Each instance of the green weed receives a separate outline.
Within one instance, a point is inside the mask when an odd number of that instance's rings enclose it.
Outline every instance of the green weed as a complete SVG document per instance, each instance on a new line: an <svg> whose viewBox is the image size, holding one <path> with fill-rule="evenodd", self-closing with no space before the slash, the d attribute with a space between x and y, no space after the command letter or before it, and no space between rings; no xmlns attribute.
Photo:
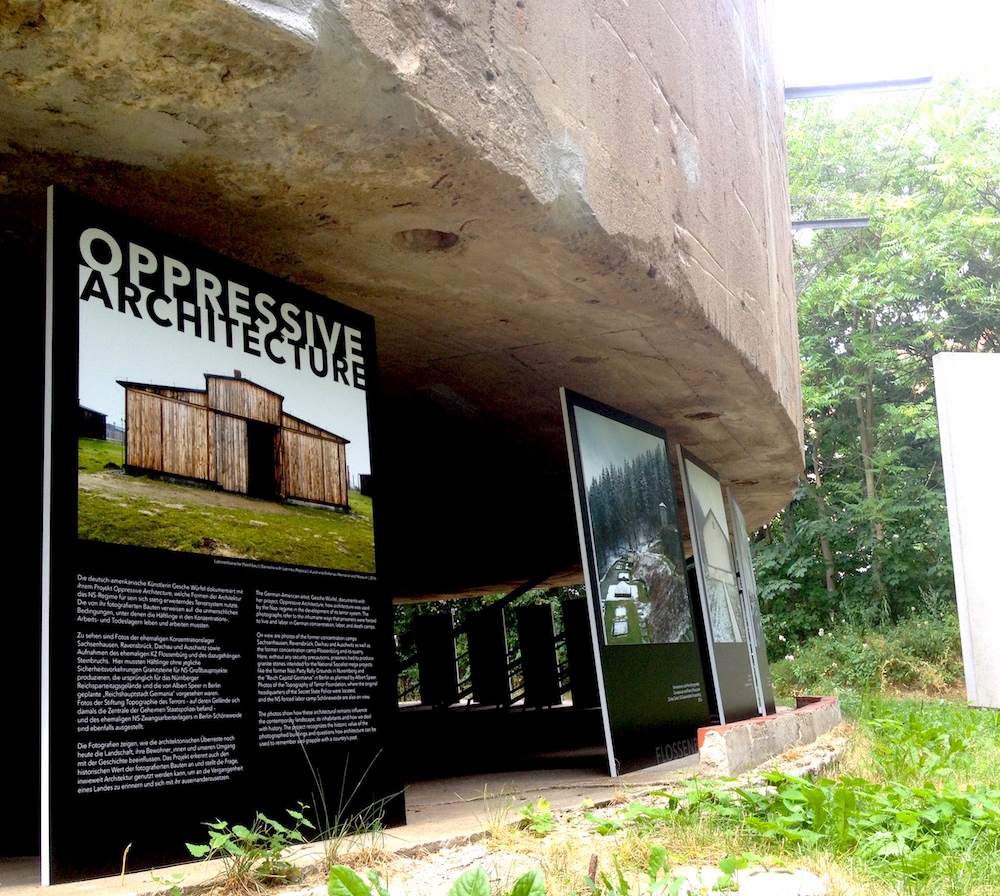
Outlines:
<svg viewBox="0 0 1000 896"><path fill-rule="evenodd" d="M308 806L301 804L298 810L285 810L292 820L291 826L285 825L258 812L251 827L240 824L230 826L228 822L220 820L205 823L209 831L208 844L185 844L193 857L207 860L220 859L224 867L220 875L222 887L226 892L247 893L259 892L262 886L279 882L296 880L300 877L297 868L282 855L290 846L305 841L301 828L313 828L312 823L303 815Z"/></svg>
<svg viewBox="0 0 1000 896"><path fill-rule="evenodd" d="M519 811L523 819L522 825L538 836L544 836L554 828L554 821L548 800L540 797L537 802L524 807Z"/></svg>
<svg viewBox="0 0 1000 896"><path fill-rule="evenodd" d="M753 787L733 781L690 780L674 791L651 794L656 804L636 800L610 820L588 815L599 834L616 836L633 828L652 843L680 831L696 830L703 845L729 838L736 854L759 859L758 853L808 862L828 858L872 881L891 882L893 887L914 894L996 893L992 887L1000 878L1000 792L995 771L1000 761L1000 713L973 710L956 704L885 700L878 697L866 699L863 708L880 712L860 718L857 731L864 740L864 763L857 773L813 781L777 772L765 772Z"/></svg>
<svg viewBox="0 0 1000 896"><path fill-rule="evenodd" d="M544 875L537 869L529 871L517 878L509 891L491 889L489 878L483 868L469 868L459 876L448 892L448 896L545 896ZM369 873L365 878L349 867L342 865L336 865L330 869L328 884L328 896L388 896L388 888L382 885L377 875Z"/></svg>
<svg viewBox="0 0 1000 896"><path fill-rule="evenodd" d="M378 754L374 757L348 793L349 775L348 762L345 763L336 804L328 798L320 775L303 746L304 755L316 788L314 799L317 803L316 815L318 832L323 846L323 865L328 869L337 864L346 845L370 856L381 852L386 804L399 794L393 794L377 800L359 809L354 807L355 800L364 782L378 758Z"/></svg>

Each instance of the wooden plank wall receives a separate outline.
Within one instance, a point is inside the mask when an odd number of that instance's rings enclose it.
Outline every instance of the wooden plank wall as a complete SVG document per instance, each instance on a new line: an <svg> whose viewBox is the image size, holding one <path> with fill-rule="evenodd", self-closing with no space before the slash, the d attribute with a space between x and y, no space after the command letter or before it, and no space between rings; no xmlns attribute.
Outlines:
<svg viewBox="0 0 1000 896"><path fill-rule="evenodd" d="M285 480L285 493L289 497L340 505L348 505L347 475L345 449L342 442L321 438L307 433L286 430L283 434L283 453Z"/></svg>
<svg viewBox="0 0 1000 896"><path fill-rule="evenodd" d="M178 401L194 405L207 406L207 394L203 391L187 389L158 386L156 387L141 387L145 391Z"/></svg>
<svg viewBox="0 0 1000 896"><path fill-rule="evenodd" d="M324 458L325 484L326 502L335 504L348 505L349 501L345 444L334 440L322 439Z"/></svg>
<svg viewBox="0 0 1000 896"><path fill-rule="evenodd" d="M208 406L222 413L246 418L281 426L283 397L249 381L214 377L207 377Z"/></svg>
<svg viewBox="0 0 1000 896"><path fill-rule="evenodd" d="M288 414L282 414L282 428L286 431L293 431L300 432L335 440L346 444L347 440L340 437L306 421Z"/></svg>
<svg viewBox="0 0 1000 896"><path fill-rule="evenodd" d="M282 444L285 479L285 493L287 497L316 501L324 501L324 485L322 449L318 439L299 432L287 431L283 433Z"/></svg>
<svg viewBox="0 0 1000 896"><path fill-rule="evenodd" d="M126 397L126 465L201 480L208 479L208 453L209 415L206 408L149 392L129 390Z"/></svg>
<svg viewBox="0 0 1000 896"><path fill-rule="evenodd" d="M154 394L140 391L126 390L126 465L163 472L161 412L162 398Z"/></svg>
<svg viewBox="0 0 1000 896"><path fill-rule="evenodd" d="M245 420L214 413L214 480L225 490L246 494L248 490L249 476L247 450L247 428Z"/></svg>
<svg viewBox="0 0 1000 896"><path fill-rule="evenodd" d="M161 407L162 413L163 459L164 471L200 480L208 480L208 410L204 408L182 402L164 400Z"/></svg>

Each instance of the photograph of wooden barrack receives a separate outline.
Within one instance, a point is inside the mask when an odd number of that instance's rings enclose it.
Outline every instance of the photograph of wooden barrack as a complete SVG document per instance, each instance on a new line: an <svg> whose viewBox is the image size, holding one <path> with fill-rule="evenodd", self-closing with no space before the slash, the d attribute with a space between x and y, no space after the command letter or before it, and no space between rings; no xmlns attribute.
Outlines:
<svg viewBox="0 0 1000 896"><path fill-rule="evenodd" d="M270 500L297 500L345 508L349 506L347 465L345 447L349 440L283 412L283 396L239 376L205 374L206 388L202 390L118 381L126 390L125 465L127 473L153 473L197 481L230 492Z"/></svg>

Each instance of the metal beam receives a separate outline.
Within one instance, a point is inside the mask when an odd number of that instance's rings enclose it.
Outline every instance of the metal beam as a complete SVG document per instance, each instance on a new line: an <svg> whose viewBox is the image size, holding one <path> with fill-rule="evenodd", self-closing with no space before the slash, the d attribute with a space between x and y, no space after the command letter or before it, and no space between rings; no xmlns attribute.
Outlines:
<svg viewBox="0 0 1000 896"><path fill-rule="evenodd" d="M838 84L821 85L785 86L784 97L788 100L828 96L851 92L872 92L892 90L904 90L928 87L933 81L933 76L928 75L920 77L871 81L850 82Z"/></svg>
<svg viewBox="0 0 1000 896"><path fill-rule="evenodd" d="M791 222L793 232L803 230L864 228L870 225L870 217L853 218L810 219Z"/></svg>

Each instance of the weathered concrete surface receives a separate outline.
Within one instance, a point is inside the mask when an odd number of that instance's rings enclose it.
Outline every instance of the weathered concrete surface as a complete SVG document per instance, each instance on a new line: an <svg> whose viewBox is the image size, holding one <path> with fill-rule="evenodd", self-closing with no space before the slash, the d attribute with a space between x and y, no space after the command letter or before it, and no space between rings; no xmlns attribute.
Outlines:
<svg viewBox="0 0 1000 896"><path fill-rule="evenodd" d="M842 719L838 700L834 697L810 698L795 709L729 724L699 729L700 773L707 776L735 776L762 765L778 755L797 746L811 743L840 723Z"/></svg>
<svg viewBox="0 0 1000 896"><path fill-rule="evenodd" d="M461 593L538 578L580 580L558 392L560 384L654 421L733 484L752 529L786 503L802 464L798 362L780 84L772 67L767 5L751 0L676 3L528 0L244 1L17 0L0 5L0 240L8 301L37 346L45 186L52 181L375 315L385 412L380 430L379 487L379 538L397 560L388 572L396 595Z"/></svg>

